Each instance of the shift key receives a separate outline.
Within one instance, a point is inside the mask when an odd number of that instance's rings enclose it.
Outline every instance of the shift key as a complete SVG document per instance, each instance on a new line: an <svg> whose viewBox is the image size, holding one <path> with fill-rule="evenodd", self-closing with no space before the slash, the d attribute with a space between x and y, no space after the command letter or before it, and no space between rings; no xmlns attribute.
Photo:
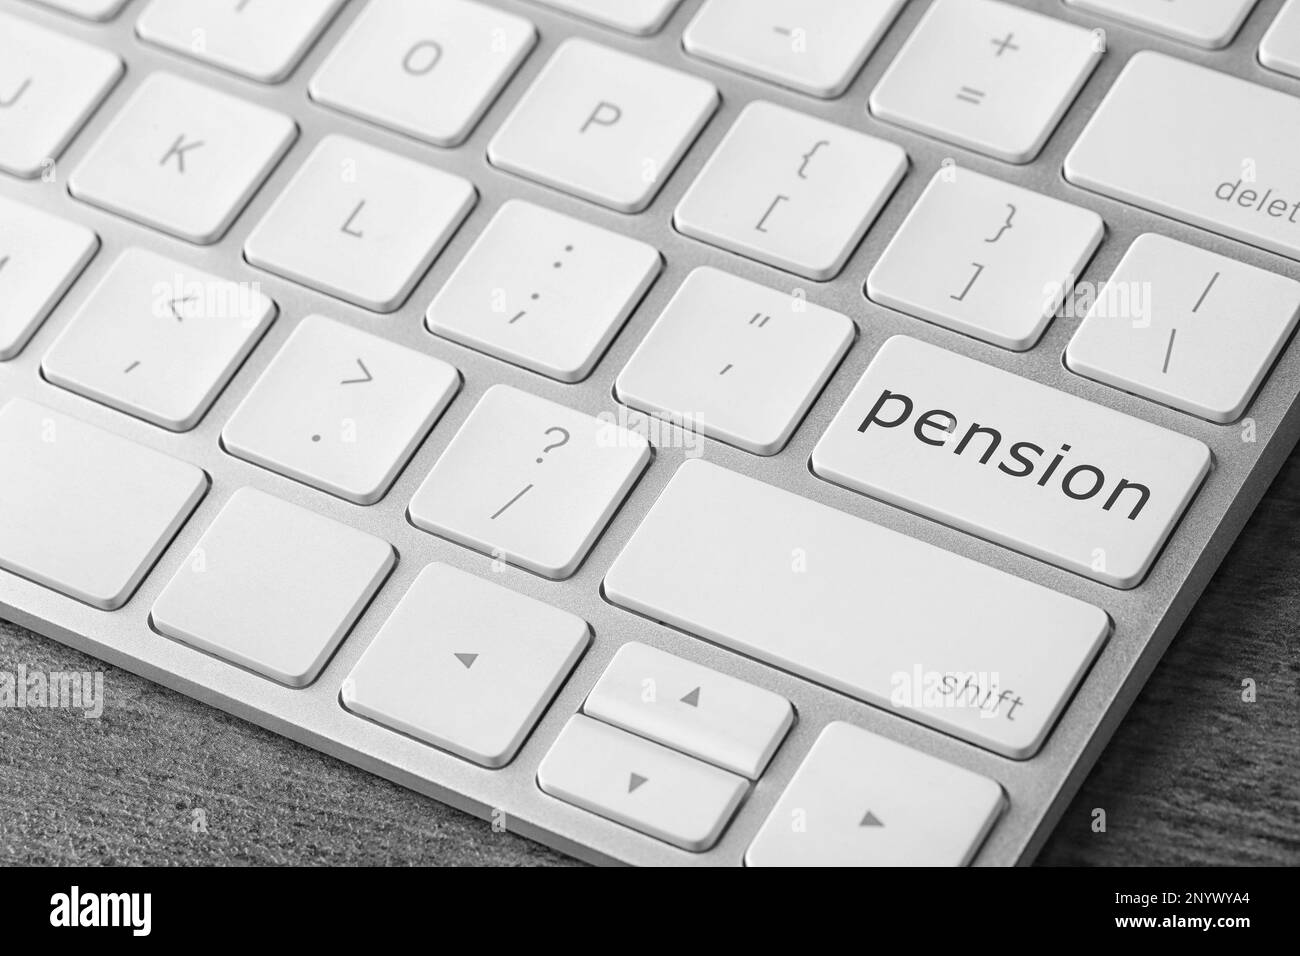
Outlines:
<svg viewBox="0 0 1300 956"><path fill-rule="evenodd" d="M1073 184L1294 259L1300 259L1300 102L1300 98L1162 54L1142 51L1131 58L1065 160L1064 175Z"/></svg>
<svg viewBox="0 0 1300 956"><path fill-rule="evenodd" d="M816 475L1120 589L1139 585L1212 465L1211 453L1204 443L910 337L896 336L885 342L814 450L811 464Z"/></svg>
<svg viewBox="0 0 1300 956"><path fill-rule="evenodd" d="M1092 605L709 462L697 460L683 463L605 576L603 590L611 602L1016 760L1037 753L1110 630L1108 615Z"/></svg>

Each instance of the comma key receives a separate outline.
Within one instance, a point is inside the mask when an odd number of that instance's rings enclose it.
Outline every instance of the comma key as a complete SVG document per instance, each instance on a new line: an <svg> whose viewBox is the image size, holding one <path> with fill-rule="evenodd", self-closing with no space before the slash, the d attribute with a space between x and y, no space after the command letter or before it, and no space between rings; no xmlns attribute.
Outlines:
<svg viewBox="0 0 1300 956"><path fill-rule="evenodd" d="M814 450L811 468L821 477L1118 588L1133 588L1145 577L1165 541L1211 467L1211 453L1203 443L915 339L897 335L884 344Z"/></svg>

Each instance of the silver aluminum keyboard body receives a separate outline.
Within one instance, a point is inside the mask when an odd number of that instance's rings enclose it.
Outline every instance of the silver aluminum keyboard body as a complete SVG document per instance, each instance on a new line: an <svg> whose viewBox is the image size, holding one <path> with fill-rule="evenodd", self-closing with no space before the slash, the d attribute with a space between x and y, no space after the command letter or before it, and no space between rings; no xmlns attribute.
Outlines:
<svg viewBox="0 0 1300 956"><path fill-rule="evenodd" d="M103 241L100 253L19 356L0 365L0 396L24 396L201 467L213 478L213 488L124 609L105 613L9 574L0 575L0 616L483 818L502 809L509 829L591 862L652 865L736 865L819 732L830 721L845 720L999 781L1010 804L973 861L986 866L1031 862L1300 435L1300 352L1290 343L1247 413L1255 423L1257 442L1243 444L1241 425L1217 426L1084 379L1064 369L1061 357L1079 319L1056 319L1032 351L1005 351L872 304L861 291L867 274L943 159L1097 211L1106 221L1107 237L1080 279L1102 284L1136 236L1152 230L1300 280L1300 263L1080 190L1062 179L1062 162L1131 53L1155 49L1295 95L1300 83L1260 67L1255 52L1281 1L1261 0L1227 50L1207 52L1096 18L1055 0L1015 0L1065 21L1108 30L1108 52L1036 161L1016 167L882 123L866 112L867 97L928 4L909 3L843 96L824 102L686 56L679 38L700 3L687 0L655 37L633 38L530 3L490 0L536 23L540 42L463 146L441 150L334 112L309 100L306 84L361 8L348 3L285 83L259 85L145 45L133 33L142 4L132 2L109 24L93 25L20 0L0 0L1 9L120 54L127 74L60 159L56 185L0 175L0 194L93 227ZM594 642L514 761L502 770L487 770L359 718L339 706L339 686L420 570L434 560L485 575L490 559L414 528L406 519L406 504L485 390L501 382L592 414L614 409L613 381L689 271L702 264L780 288L805 287L811 300L852 316L860 332L844 362L782 453L766 459L708 440L708 460L1097 605L1112 615L1114 631L1042 750L1029 761L1012 761L629 613L602 598L601 579L685 455L664 447L573 578L556 583L512 567L491 579L588 620ZM1202 440L1214 452L1215 467L1144 583L1132 591L1116 590L820 480L807 468L811 451L882 341L902 332ZM798 712L793 730L717 845L707 853L691 854L553 799L536 787L537 765L623 642L639 640L787 696ZM150 630L148 609L233 490L246 485L264 491L390 541L401 556L396 570L314 685L292 690L193 651ZM451 362L463 375L465 386L385 498L361 508L223 453L218 434L300 318L322 313ZM558 383L434 336L424 326L424 310L502 202L519 197L644 241L664 254L665 270L589 378L576 386ZM908 175L836 280L808 282L684 237L670 224L673 209L747 101L766 99L898 143L911 157ZM40 360L121 250L141 246L229 279L257 282L280 306L280 317L196 429L177 436L56 387L40 378ZM398 313L375 315L246 265L241 246L317 141L338 131L471 180L481 201ZM522 180L487 163L486 144L563 39L578 36L704 77L721 90L722 106L647 211L627 216ZM161 68L285 113L298 121L301 137L223 240L209 248L189 245L71 199L65 179L144 77Z"/></svg>

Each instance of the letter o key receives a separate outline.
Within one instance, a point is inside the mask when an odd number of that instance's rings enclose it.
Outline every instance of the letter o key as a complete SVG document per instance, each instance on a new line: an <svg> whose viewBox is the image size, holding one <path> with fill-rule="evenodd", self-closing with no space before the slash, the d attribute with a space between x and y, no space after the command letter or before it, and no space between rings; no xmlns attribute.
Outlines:
<svg viewBox="0 0 1300 956"><path fill-rule="evenodd" d="M413 45L404 56L402 63L403 69L409 74L418 76L428 74L440 61L443 51L440 44L432 40L422 40Z"/></svg>

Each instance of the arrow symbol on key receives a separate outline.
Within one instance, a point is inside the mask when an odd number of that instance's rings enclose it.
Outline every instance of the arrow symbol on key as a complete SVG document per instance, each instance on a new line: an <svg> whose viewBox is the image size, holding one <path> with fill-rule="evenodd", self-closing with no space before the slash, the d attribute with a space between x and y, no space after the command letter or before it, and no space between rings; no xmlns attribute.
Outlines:
<svg viewBox="0 0 1300 956"><path fill-rule="evenodd" d="M356 362L364 376L363 378L346 379L341 381L341 385L367 383L372 381L373 377L362 360L359 357Z"/></svg>
<svg viewBox="0 0 1300 956"><path fill-rule="evenodd" d="M692 707L698 707L701 688L697 686L696 688L692 690L681 698L679 701Z"/></svg>
<svg viewBox="0 0 1300 956"><path fill-rule="evenodd" d="M632 793L649 780L645 777L633 772L630 776L628 788L628 793Z"/></svg>
<svg viewBox="0 0 1300 956"><path fill-rule="evenodd" d="M878 818L869 810L868 810L860 822L860 827L884 827L883 822Z"/></svg>
<svg viewBox="0 0 1300 956"><path fill-rule="evenodd" d="M471 668L479 655L476 653L454 653L454 655L463 665L467 669Z"/></svg>

